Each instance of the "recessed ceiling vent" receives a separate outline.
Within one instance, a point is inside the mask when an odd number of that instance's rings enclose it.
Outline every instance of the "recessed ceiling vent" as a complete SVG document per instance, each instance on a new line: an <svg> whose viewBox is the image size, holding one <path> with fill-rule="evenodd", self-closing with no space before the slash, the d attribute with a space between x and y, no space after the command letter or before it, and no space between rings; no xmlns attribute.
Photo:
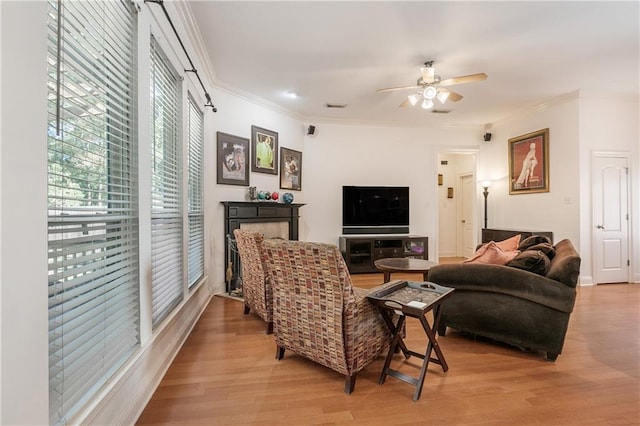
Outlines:
<svg viewBox="0 0 640 426"><path fill-rule="evenodd" d="M347 104L338 104L326 103L326 107L329 108L331 108L342 109L347 107Z"/></svg>
<svg viewBox="0 0 640 426"><path fill-rule="evenodd" d="M451 110L443 110L435 109L431 111L431 112L435 114L447 114L451 112Z"/></svg>

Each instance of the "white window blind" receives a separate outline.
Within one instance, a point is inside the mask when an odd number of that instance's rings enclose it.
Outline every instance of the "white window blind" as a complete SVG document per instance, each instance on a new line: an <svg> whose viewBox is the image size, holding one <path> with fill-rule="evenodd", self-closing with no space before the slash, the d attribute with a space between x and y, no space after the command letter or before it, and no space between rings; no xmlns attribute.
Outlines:
<svg viewBox="0 0 640 426"><path fill-rule="evenodd" d="M182 181L181 152L179 140L179 124L181 97L179 82L175 74L154 38L152 37L151 46L152 170L152 326L156 326L179 304L183 297L183 230L182 207Z"/></svg>
<svg viewBox="0 0 640 426"><path fill-rule="evenodd" d="M188 251L188 284L191 288L204 274L204 215L203 192L203 125L204 115L190 95L188 101L189 110L188 115L188 134L189 142L188 169L188 230L189 234Z"/></svg>
<svg viewBox="0 0 640 426"><path fill-rule="evenodd" d="M53 1L49 1L48 65L48 254L50 423L55 425L69 422L127 360L139 345L138 246L136 167L137 162L136 101L136 19L133 5L128 1Z"/></svg>

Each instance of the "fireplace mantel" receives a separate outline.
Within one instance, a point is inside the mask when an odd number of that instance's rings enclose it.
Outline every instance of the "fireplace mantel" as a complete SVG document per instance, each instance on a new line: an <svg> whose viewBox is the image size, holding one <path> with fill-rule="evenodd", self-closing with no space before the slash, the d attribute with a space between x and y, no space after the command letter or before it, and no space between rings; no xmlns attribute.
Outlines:
<svg viewBox="0 0 640 426"><path fill-rule="evenodd" d="M289 225L289 240L298 240L299 224L299 208L305 204L288 204L268 201L258 202L223 201L224 209L225 227L224 231L225 239L228 234L232 236L233 230L239 228L242 223L254 223L287 222Z"/></svg>
<svg viewBox="0 0 640 426"><path fill-rule="evenodd" d="M227 241L229 236L233 240L233 231L241 227L242 224L252 224L284 222L288 224L288 240L298 240L299 236L299 208L305 204L288 204L271 201L256 202L244 201L222 201L221 203L224 207L224 240ZM229 261L229 251L225 249L225 270ZM229 288L230 283L226 283L228 293L233 287Z"/></svg>

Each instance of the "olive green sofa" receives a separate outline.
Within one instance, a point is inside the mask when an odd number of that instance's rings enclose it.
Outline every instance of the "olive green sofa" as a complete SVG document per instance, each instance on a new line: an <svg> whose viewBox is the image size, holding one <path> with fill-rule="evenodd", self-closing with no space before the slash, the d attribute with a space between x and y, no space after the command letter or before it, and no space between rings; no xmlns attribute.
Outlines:
<svg viewBox="0 0 640 426"><path fill-rule="evenodd" d="M445 335L447 327L513 345L523 349L544 352L548 360L554 361L562 351L571 313L574 306L581 259L571 242L565 239L553 246L553 253L542 276L539 269L537 273L511 266L473 263L441 264L430 268L428 279L436 284L456 288L455 293L442 303L442 315L438 330L441 336ZM539 252L534 254L541 257Z"/></svg>

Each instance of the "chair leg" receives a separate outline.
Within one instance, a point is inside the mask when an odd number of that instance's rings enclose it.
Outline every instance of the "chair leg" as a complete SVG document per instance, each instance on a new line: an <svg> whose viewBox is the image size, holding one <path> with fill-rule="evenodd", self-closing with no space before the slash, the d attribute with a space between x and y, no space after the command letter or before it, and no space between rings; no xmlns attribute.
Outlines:
<svg viewBox="0 0 640 426"><path fill-rule="evenodd" d="M267 335L272 334L273 334L273 322L271 321L269 322L267 322L267 328L266 333Z"/></svg>
<svg viewBox="0 0 640 426"><path fill-rule="evenodd" d="M285 350L285 348L280 346L277 346L276 357L277 360L281 360L283 358Z"/></svg>
<svg viewBox="0 0 640 426"><path fill-rule="evenodd" d="M355 374L349 376L349 375L345 377L345 388L344 390L346 394L351 394L353 391L355 386L356 378L357 373L353 373Z"/></svg>
<svg viewBox="0 0 640 426"><path fill-rule="evenodd" d="M249 314L250 310L250 307L249 306L245 304L244 307L244 313L245 315Z"/></svg>

